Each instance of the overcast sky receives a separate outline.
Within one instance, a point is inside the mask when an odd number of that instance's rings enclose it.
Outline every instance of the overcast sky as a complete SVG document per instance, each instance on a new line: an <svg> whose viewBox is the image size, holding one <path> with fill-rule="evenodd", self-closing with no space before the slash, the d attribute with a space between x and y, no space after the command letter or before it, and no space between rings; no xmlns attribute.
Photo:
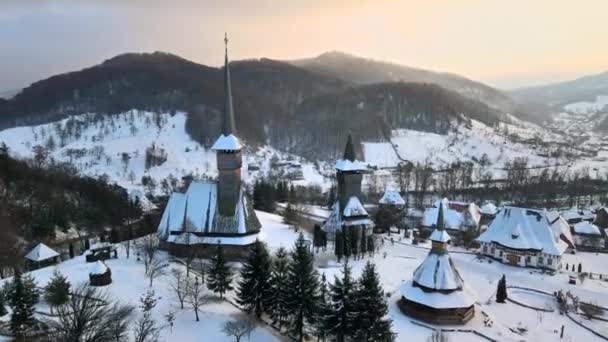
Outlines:
<svg viewBox="0 0 608 342"><path fill-rule="evenodd" d="M166 51L203 64L219 65L223 57L223 32L229 31L231 59L259 57L286 59L310 57L332 49L366 57L435 70L455 72L503 89L573 78L586 74L608 70L608 0L513 0L509 1L497 0L374 0L237 0L223 1L189 0L173 1L147 0L0 0L0 92L25 86L35 81L52 75L93 65L120 53Z"/></svg>

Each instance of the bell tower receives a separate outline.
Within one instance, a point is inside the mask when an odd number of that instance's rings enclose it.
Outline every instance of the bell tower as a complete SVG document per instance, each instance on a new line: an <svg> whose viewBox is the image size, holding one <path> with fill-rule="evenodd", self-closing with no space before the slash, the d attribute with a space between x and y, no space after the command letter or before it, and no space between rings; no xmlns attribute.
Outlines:
<svg viewBox="0 0 608 342"><path fill-rule="evenodd" d="M341 210L343 210L351 197L360 197L361 193L362 173L364 169L358 160L356 160L356 155L351 135L349 134L343 158L337 162L336 166L338 186L338 199Z"/></svg>
<svg viewBox="0 0 608 342"><path fill-rule="evenodd" d="M221 134L212 147L216 153L218 172L218 199L219 213L224 216L234 216L238 201L240 196L241 178L242 156L241 151L243 147L236 135L236 131L231 91L230 73L227 49L228 39L226 34L225 36L224 93L224 107Z"/></svg>

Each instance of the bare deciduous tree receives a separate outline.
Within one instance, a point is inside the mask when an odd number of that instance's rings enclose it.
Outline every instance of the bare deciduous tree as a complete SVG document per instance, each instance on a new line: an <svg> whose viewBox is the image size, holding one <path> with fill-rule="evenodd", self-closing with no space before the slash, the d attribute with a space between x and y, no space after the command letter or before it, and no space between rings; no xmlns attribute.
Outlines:
<svg viewBox="0 0 608 342"><path fill-rule="evenodd" d="M116 301L111 301L107 293L86 284L81 284L72 290L69 302L56 308L57 318L46 321L50 328L52 340L61 341L119 341L126 337L128 330L129 320L134 310L133 306L123 305Z"/></svg>
<svg viewBox="0 0 608 342"><path fill-rule="evenodd" d="M188 292L187 301L193 310L195 314L196 321L199 322L199 312L201 307L207 302L207 298L204 294L204 287L203 285L196 277L195 280L188 288Z"/></svg>
<svg viewBox="0 0 608 342"><path fill-rule="evenodd" d="M139 251L142 256L144 262L145 270L146 275L148 275L151 263L152 263L159 248L159 241L157 237L153 234L144 237L137 242L137 247Z"/></svg>
<svg viewBox="0 0 608 342"><path fill-rule="evenodd" d="M153 280L161 276L166 274L166 268L170 265L158 257L156 255L152 260L148 266L148 270L147 274L150 282L149 285L151 288L153 285Z"/></svg>
<svg viewBox="0 0 608 342"><path fill-rule="evenodd" d="M140 308L142 311L142 316L135 322L134 337L135 342L157 342L162 328L162 327L158 325L152 314L155 307L160 297L156 297L153 289L148 289L146 293L140 297Z"/></svg>
<svg viewBox="0 0 608 342"><path fill-rule="evenodd" d="M224 326L222 331L228 336L232 336L235 338L235 342L240 342L241 338L246 335L250 338L251 333L256 329L256 325L254 317L244 315L235 319L236 320L226 322Z"/></svg>
<svg viewBox="0 0 608 342"><path fill-rule="evenodd" d="M180 270L176 269L172 269L171 272L173 279L170 285L176 297L180 304L181 309L184 309L184 303L186 300L189 293L189 289L190 283L189 278Z"/></svg>

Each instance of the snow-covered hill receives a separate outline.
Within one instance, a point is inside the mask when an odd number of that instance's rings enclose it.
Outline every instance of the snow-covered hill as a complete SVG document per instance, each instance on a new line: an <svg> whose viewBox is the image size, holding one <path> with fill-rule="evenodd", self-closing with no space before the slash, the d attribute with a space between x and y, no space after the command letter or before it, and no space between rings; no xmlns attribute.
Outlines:
<svg viewBox="0 0 608 342"><path fill-rule="evenodd" d="M80 115L49 124L12 128L0 131L0 142L5 142L13 155L30 158L34 156L35 145L45 146L50 152L49 159L71 163L84 175L103 177L124 187L132 194L139 196L147 192L158 194L171 192L180 184L182 177L189 175L200 178L213 178L217 176L215 154L190 138L185 129L186 113L178 112L173 115L133 110L114 116L90 114ZM608 172L608 141L598 134L592 132L592 124L587 124L579 116L598 118L598 114L580 114L566 113L549 127L542 127L508 116L509 124L501 123L492 127L474 120L457 123L444 135L407 129L393 130L390 142L363 142L363 157L368 164L382 168L394 167L404 160L412 162L430 162L434 168L441 168L457 161L472 161L475 166L473 180L479 180L482 175L500 178L505 177L504 164L517 157L528 157L530 167L557 167L563 170L579 170L588 166L591 177L602 176ZM257 178L276 177L282 179L291 179L295 184L320 186L324 190L329 188L334 173L332 161L311 161L281 152L274 146L266 146L245 151L243 180L250 184ZM159 158L156 162L146 167L147 153ZM386 182L391 183L389 172Z"/></svg>
<svg viewBox="0 0 608 342"><path fill-rule="evenodd" d="M509 117L510 123L501 123L493 128L474 120L468 125L458 125L446 135L402 129L393 131L389 142L371 142L362 144L366 162L379 167L394 167L400 162L405 160L415 163L429 162L436 168L458 161L473 161L478 167L482 159L489 161L488 170L495 177L503 177L506 162L519 157L528 158L530 167L553 167L557 164L560 169L578 170L587 167L603 174L608 168L608 164L604 159L608 152L608 145L604 146L600 137L591 133L591 128L585 129L589 135L585 140L580 139L586 136L580 131L559 130L554 127L544 127ZM569 121L571 129L579 120Z"/></svg>
<svg viewBox="0 0 608 342"><path fill-rule="evenodd" d="M148 190L156 194L173 190L183 176L190 175L202 178L213 178L217 176L215 153L191 139L185 130L186 114L179 112L173 115L132 110L115 116L88 114L75 116L50 124L12 128L0 131L0 141L7 144L11 154L19 157L30 158L34 156L34 146L39 145L46 147L50 152L48 157L58 161L69 162L83 174L97 177L106 175L109 181L115 182L136 195ZM314 164L292 155L281 153L270 147L264 147L256 150L246 150L244 161L244 180L249 183L258 177L284 176L301 170L301 174L297 177L296 184L316 184L327 188L327 182L320 172L325 165ZM167 159L162 164L146 168L146 150L154 145L155 151L165 151ZM255 165L256 170L247 172L248 165ZM144 184L150 184L144 177L153 179L154 186Z"/></svg>

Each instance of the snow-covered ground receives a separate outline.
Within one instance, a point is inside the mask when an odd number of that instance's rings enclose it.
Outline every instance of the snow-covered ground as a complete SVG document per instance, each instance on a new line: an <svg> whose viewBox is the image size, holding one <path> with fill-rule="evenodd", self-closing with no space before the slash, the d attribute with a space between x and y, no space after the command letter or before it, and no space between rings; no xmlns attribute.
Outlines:
<svg viewBox="0 0 608 342"><path fill-rule="evenodd" d="M550 292L561 290L569 290L583 300L608 307L608 282L595 279L586 279L583 284L573 285L568 284L568 272L560 272L553 276L533 269L505 265L465 253L462 249L450 247L451 257L464 279L467 287L476 299L476 316L462 328L476 329L486 335L501 341L548 341L559 340L558 333L561 326L565 326L564 341L594 341L598 338L556 312L539 314L535 311L512 303L500 304L493 302L498 279L505 273L508 285L528 287ZM430 329L412 323L412 319L402 314L396 304L400 297L399 288L405 282L411 279L413 272L428 253L428 243L413 247L408 239L401 240L394 234L395 243L391 244L389 240L378 244L380 251L371 258L377 267L389 306L389 315L393 322L393 329L398 334L397 341L425 341L433 333ZM162 340L188 341L230 341L221 332L222 325L240 312L227 302L212 302L204 306L201 321L195 323L193 311L186 309L180 311L169 289L170 277L166 276L155 280L154 287L157 295L162 296L156 312L159 321L168 310L177 311L177 319L172 335L167 329L163 333ZM142 264L133 258L127 260L121 250L119 259L112 259L107 262L112 271L113 283L107 287L113 297L127 303L136 304L140 295L145 291L147 282ZM282 217L257 211L263 226L260 238L274 251L280 246L291 248L297 236L296 232L282 222ZM571 264L581 262L586 271L603 272L608 261L608 255L580 252L575 255L565 254L562 262ZM90 264L86 264L82 256L62 263L57 267L74 284L87 280ZM341 276L342 265L336 263L331 246L326 253L316 254L315 260L319 273L324 273L329 281L333 281L335 275ZM549 296L511 289L508 294L514 299L529 305L545 308L554 308L556 302ZM284 339L274 331L261 325L252 336L252 341L276 341ZM49 267L32 272L41 287L48 281L54 268ZM447 333L453 341L484 341L475 335L466 333ZM350 260L354 278L358 277L369 257L362 260ZM605 323L591 322L580 318L583 323L606 333L607 327ZM491 327L484 326L484 311L494 323ZM522 335L512 332L518 328L524 328L528 331ZM234 293L229 293L227 297L234 300ZM176 263L171 267L182 267Z"/></svg>
<svg viewBox="0 0 608 342"><path fill-rule="evenodd" d="M181 310L171 290L172 276L166 275L155 280L153 286L156 296L162 297L155 309L155 317L159 323L164 324L163 315L171 311L176 312L176 321L172 332L166 328L162 333L160 341L233 341L235 338L225 336L221 329L226 322L232 320L242 312L227 302L213 301L203 306L199 323L195 321L194 312L187 308ZM110 298L118 300L125 304L138 305L140 296L146 291L148 283L145 275L143 263L136 261L135 254L132 250L131 258L127 260L123 249L121 247L118 259L110 259L106 261L112 272L112 284L102 288L110 293ZM282 222L282 217L267 213L258 211L257 215L264 226L259 239L266 241L271 250L275 250L280 247L291 248L299 235ZM88 281L88 274L95 263L86 263L83 255L61 263L55 267L48 267L31 272L40 287L44 287L52 275L55 268L65 275L73 285ZM288 340L269 327L260 325L251 336L251 341L282 341ZM170 268L183 269L182 264L172 263ZM48 309L43 302L38 308L43 310ZM213 293L209 292L209 296L216 297ZM8 319L9 315L2 318ZM167 257L163 251L163 256Z"/></svg>
<svg viewBox="0 0 608 342"><path fill-rule="evenodd" d="M574 119L575 114L560 114L551 127L543 127L508 116L510 123L502 123L495 129L473 119L470 125L460 125L446 134L439 134L406 129L393 130L390 142L363 142L364 159L367 163L380 167L395 167L400 161L405 160L415 163L429 162L435 167L441 167L456 161L473 161L476 170L483 171L479 162L485 154L490 165L482 172L489 172L495 177L504 177L503 169L506 162L518 157L528 158L530 167L553 167L557 165L560 170L579 170L588 166L592 177L603 175L608 169L608 146L602 147L602 135L592 133L592 127L604 117L600 114L595 114L592 125L583 125L577 130L573 130L584 120ZM566 152L574 154L574 158L568 160L564 156ZM563 157L556 158L551 155L559 151ZM480 173L474 173L474 181Z"/></svg>
<svg viewBox="0 0 608 342"><path fill-rule="evenodd" d="M186 114L179 112L173 115L133 110L118 115L110 116L98 116L91 114L76 116L53 123L41 125L12 128L0 131L0 142L6 143L13 155L21 157L32 157L34 145L53 146L50 156L58 161L70 162L83 174L93 176L107 175L111 181L137 194L143 193L145 189L141 182L142 176L148 176L154 179L157 185L154 192L158 194L162 191L161 180L174 178L179 181L182 176L191 174L197 177L207 177L212 178L217 176L215 153L191 139L185 130ZM243 177L246 182L251 182L257 177L265 177L274 172L281 171L271 167L271 160L287 160L296 161L301 165L303 178L295 184L317 184L326 189L329 183L314 164L295 156L282 153L270 147L263 147L256 151L246 150L244 154L244 168ZM167 153L167 160L161 165L145 169L146 149L154 145ZM261 170L246 172L249 163L258 165ZM122 158L125 152L129 158Z"/></svg>

